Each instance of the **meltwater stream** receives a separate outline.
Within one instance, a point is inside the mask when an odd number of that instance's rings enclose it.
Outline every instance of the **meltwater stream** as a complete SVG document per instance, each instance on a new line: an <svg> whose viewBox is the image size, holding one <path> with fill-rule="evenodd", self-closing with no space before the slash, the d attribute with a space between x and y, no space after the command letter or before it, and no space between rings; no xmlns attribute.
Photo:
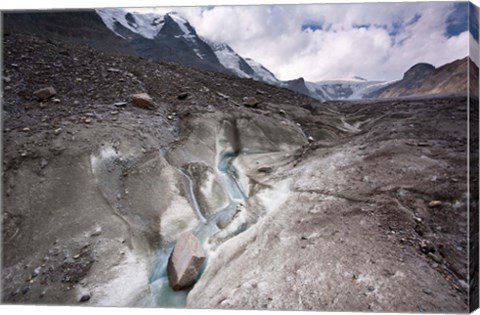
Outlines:
<svg viewBox="0 0 480 315"><path fill-rule="evenodd" d="M217 225L218 220L231 220L236 213L237 207L240 203L244 202L247 198L238 183L234 177L237 171L232 164L232 160L239 154L231 151L226 151L220 157L217 167L217 171L224 190L228 197L228 205L224 208L206 218L204 217L196 199L194 192L192 180L188 174L182 170L178 169L188 180L190 197L195 211L199 218L200 222L192 232L198 238L205 250L205 244L209 237L220 231ZM147 304L152 307L185 307L187 298L188 290L176 291L172 290L168 283L167 266L169 257L175 245L171 243L159 253L149 280L150 285L151 297ZM200 278L208 262L208 251L206 251L207 257L200 270L198 278ZM237 233L244 231L246 227L242 225Z"/></svg>

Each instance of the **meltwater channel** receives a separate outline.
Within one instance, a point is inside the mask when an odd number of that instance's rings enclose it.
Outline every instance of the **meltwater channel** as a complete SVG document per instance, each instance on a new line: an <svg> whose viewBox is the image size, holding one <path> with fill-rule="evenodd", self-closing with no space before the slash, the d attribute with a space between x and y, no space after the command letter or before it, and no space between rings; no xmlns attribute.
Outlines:
<svg viewBox="0 0 480 315"><path fill-rule="evenodd" d="M218 162L217 169L220 181L224 191L228 197L228 205L224 208L206 218L203 215L196 198L193 187L193 182L189 175L182 170L177 168L187 180L190 197L192 204L200 222L192 232L200 241L205 250L205 243L209 237L220 231L217 225L219 220L225 220L229 221L234 217L238 205L247 199L245 194L234 177L237 171L232 164L232 160L236 158L238 153L228 151L221 154ZM185 307L187 297L189 290L175 291L169 286L167 271L167 266L169 257L176 243L171 243L159 253L149 280L151 296L146 306L157 307L167 307L178 308ZM207 257L200 270L198 278L200 278L209 261L208 251L205 251ZM242 225L236 232L237 234L246 230L246 226Z"/></svg>

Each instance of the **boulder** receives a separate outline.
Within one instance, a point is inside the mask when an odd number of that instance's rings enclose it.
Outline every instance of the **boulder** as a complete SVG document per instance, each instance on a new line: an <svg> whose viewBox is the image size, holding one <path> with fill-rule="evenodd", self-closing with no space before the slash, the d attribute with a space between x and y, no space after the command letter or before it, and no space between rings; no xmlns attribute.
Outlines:
<svg viewBox="0 0 480 315"><path fill-rule="evenodd" d="M244 100L244 106L254 108L258 106L259 102L255 97L245 97Z"/></svg>
<svg viewBox="0 0 480 315"><path fill-rule="evenodd" d="M436 251L435 248L435 247L431 241L424 239L420 242L419 246L422 253L427 254L431 252L433 253Z"/></svg>
<svg viewBox="0 0 480 315"><path fill-rule="evenodd" d="M45 100L56 95L56 92L54 88L50 86L50 87L43 88L35 91L33 93L36 97L42 100Z"/></svg>
<svg viewBox="0 0 480 315"><path fill-rule="evenodd" d="M206 257L205 253L200 242L195 235L190 232L185 232L178 240L171 255L170 255L167 267L167 272L170 286L175 290L181 290L193 286L197 278L200 268Z"/></svg>
<svg viewBox="0 0 480 315"><path fill-rule="evenodd" d="M442 202L438 200L433 200L429 203L429 207L434 208L434 207L438 207L442 205Z"/></svg>
<svg viewBox="0 0 480 315"><path fill-rule="evenodd" d="M138 107L141 108L150 108L154 103L153 99L146 93L138 93L140 94L135 94L131 96L131 101L133 105Z"/></svg>

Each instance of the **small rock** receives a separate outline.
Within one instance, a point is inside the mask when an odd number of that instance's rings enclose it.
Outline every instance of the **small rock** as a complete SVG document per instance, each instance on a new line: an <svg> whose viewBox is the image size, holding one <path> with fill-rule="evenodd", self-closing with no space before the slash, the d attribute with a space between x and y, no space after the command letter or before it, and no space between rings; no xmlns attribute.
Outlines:
<svg viewBox="0 0 480 315"><path fill-rule="evenodd" d="M443 259L442 258L441 256L432 252L430 252L429 251L428 256L437 263L441 263Z"/></svg>
<svg viewBox="0 0 480 315"><path fill-rule="evenodd" d="M30 291L30 287L31 286L27 285L25 286L21 289L21 293L24 295L28 293Z"/></svg>
<svg viewBox="0 0 480 315"><path fill-rule="evenodd" d="M120 72L120 70L115 68L108 68L107 70L108 72L112 72L116 73Z"/></svg>
<svg viewBox="0 0 480 315"><path fill-rule="evenodd" d="M429 207L434 208L432 207L437 207L442 205L442 202L438 200L433 200L429 203Z"/></svg>
<svg viewBox="0 0 480 315"><path fill-rule="evenodd" d="M189 97L189 93L185 92L184 92L180 94L176 97L180 100L184 100L188 98Z"/></svg>
<svg viewBox="0 0 480 315"><path fill-rule="evenodd" d="M37 267L37 269L36 267L32 273L31 272L31 277L32 279L37 277L40 273L41 269L41 267Z"/></svg>
<svg viewBox="0 0 480 315"><path fill-rule="evenodd" d="M228 226L231 221L231 219L230 217L225 215L226 216L222 216L217 220L216 224L218 228L223 229Z"/></svg>
<svg viewBox="0 0 480 315"><path fill-rule="evenodd" d="M372 286L368 286L367 289L369 292L372 292L376 289Z"/></svg>
<svg viewBox="0 0 480 315"><path fill-rule="evenodd" d="M131 96L131 101L133 105L137 107L146 109L152 107L154 103L153 99L146 93L138 93L140 94L135 94Z"/></svg>
<svg viewBox="0 0 480 315"><path fill-rule="evenodd" d="M435 248L432 242L428 241L430 240L423 239L420 243L419 246L421 251L425 254L432 253L430 252L435 252Z"/></svg>
<svg viewBox="0 0 480 315"><path fill-rule="evenodd" d="M168 120L172 120L174 118L170 115L168 115L167 118Z"/></svg>
<svg viewBox="0 0 480 315"><path fill-rule="evenodd" d="M76 260L80 258L80 254L77 254L73 256L73 260L74 259Z"/></svg>
<svg viewBox="0 0 480 315"><path fill-rule="evenodd" d="M40 167L41 169L45 168L48 164L48 161L46 159L42 158L40 161Z"/></svg>
<svg viewBox="0 0 480 315"><path fill-rule="evenodd" d="M6 83L10 83L11 82L11 78L9 77L3 77L3 81Z"/></svg>
<svg viewBox="0 0 480 315"><path fill-rule="evenodd" d="M95 231L90 234L90 236L95 237L101 235L102 231L102 228L101 227L97 227Z"/></svg>
<svg viewBox="0 0 480 315"><path fill-rule="evenodd" d="M56 92L54 88L50 86L50 87L43 88L35 91L33 93L35 96L42 100L45 100L56 95Z"/></svg>
<svg viewBox="0 0 480 315"><path fill-rule="evenodd" d="M61 133L62 129L63 128L58 128L54 130L54 134L57 135L59 135Z"/></svg>
<svg viewBox="0 0 480 315"><path fill-rule="evenodd" d="M92 120L90 118L86 118L85 120L84 118L84 123L86 124L90 124Z"/></svg>
<svg viewBox="0 0 480 315"><path fill-rule="evenodd" d="M81 303L89 301L91 297L90 293L84 293L86 294L81 294L83 295L79 298L79 302Z"/></svg>
<svg viewBox="0 0 480 315"><path fill-rule="evenodd" d="M42 109L47 107L47 104L46 104L42 102L43 103L40 103L39 107Z"/></svg>
<svg viewBox="0 0 480 315"><path fill-rule="evenodd" d="M263 173L271 173L273 169L271 166L263 166L259 168L258 167L257 171Z"/></svg>
<svg viewBox="0 0 480 315"><path fill-rule="evenodd" d="M216 92L217 95L222 98L226 100L228 100L230 97L227 95L220 92Z"/></svg>
<svg viewBox="0 0 480 315"><path fill-rule="evenodd" d="M426 147L430 145L426 142L419 142L418 141L417 146L422 147Z"/></svg>
<svg viewBox="0 0 480 315"><path fill-rule="evenodd" d="M286 116L286 111L282 109L280 109L279 111L279 115L280 114L284 116Z"/></svg>
<svg viewBox="0 0 480 315"><path fill-rule="evenodd" d="M252 108L256 108L258 106L259 102L255 97L245 97L243 102L244 106Z"/></svg>
<svg viewBox="0 0 480 315"><path fill-rule="evenodd" d="M72 103L75 105L79 105L81 103L77 100L76 100Z"/></svg>
<svg viewBox="0 0 480 315"><path fill-rule="evenodd" d="M28 127L26 127L21 130L24 132L29 132L32 130Z"/></svg>
<svg viewBox="0 0 480 315"><path fill-rule="evenodd" d="M422 292L428 295L431 295L432 293L432 291L430 290L431 289L425 288L421 291L424 291Z"/></svg>
<svg viewBox="0 0 480 315"><path fill-rule="evenodd" d="M310 135L307 139L309 143L311 143L315 141L313 137L311 136Z"/></svg>
<svg viewBox="0 0 480 315"><path fill-rule="evenodd" d="M266 95L267 93L266 92L259 89L257 89L256 92L257 94L262 95Z"/></svg>
<svg viewBox="0 0 480 315"><path fill-rule="evenodd" d="M62 101L58 98L54 98L53 101L55 103L59 103Z"/></svg>

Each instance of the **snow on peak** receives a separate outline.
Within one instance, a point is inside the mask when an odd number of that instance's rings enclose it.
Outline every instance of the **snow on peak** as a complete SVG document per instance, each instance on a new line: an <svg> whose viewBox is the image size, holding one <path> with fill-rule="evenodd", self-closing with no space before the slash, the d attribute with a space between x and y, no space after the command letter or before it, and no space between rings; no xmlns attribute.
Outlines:
<svg viewBox="0 0 480 315"><path fill-rule="evenodd" d="M243 71L241 66L242 58L226 44L213 42L205 38L201 39L208 44L212 49L221 64L226 68L230 70L238 76L244 78L248 78L252 77Z"/></svg>
<svg viewBox="0 0 480 315"><path fill-rule="evenodd" d="M140 13L133 10L129 10L118 8L109 8L105 9L96 9L97 14L101 17L106 26L117 35L123 38L125 37L116 31L116 27L117 23L121 25L134 33L146 38L151 39L155 38L162 29L165 24L165 20L166 16L170 17L173 22L177 24L183 35L189 36L192 35L191 28L189 25L188 21L183 18L175 12L171 12L164 15L153 13Z"/></svg>
<svg viewBox="0 0 480 315"><path fill-rule="evenodd" d="M106 26L117 35L124 38L121 34L117 33L115 27L116 23L118 23L129 30L146 38L153 39L161 30L164 24L164 16L152 13L138 13L134 11L126 11L125 9L115 8L109 8L105 9L96 9L97 14L101 17Z"/></svg>
<svg viewBox="0 0 480 315"><path fill-rule="evenodd" d="M245 60L250 67L254 70L256 75L255 79L263 81L272 84L279 84L279 81L272 72L271 72L261 64L250 58L245 58Z"/></svg>
<svg viewBox="0 0 480 315"><path fill-rule="evenodd" d="M174 12L171 12L167 14L179 27L184 34L185 35L191 35L191 32L187 26L189 24L188 21L179 16L178 13Z"/></svg>

